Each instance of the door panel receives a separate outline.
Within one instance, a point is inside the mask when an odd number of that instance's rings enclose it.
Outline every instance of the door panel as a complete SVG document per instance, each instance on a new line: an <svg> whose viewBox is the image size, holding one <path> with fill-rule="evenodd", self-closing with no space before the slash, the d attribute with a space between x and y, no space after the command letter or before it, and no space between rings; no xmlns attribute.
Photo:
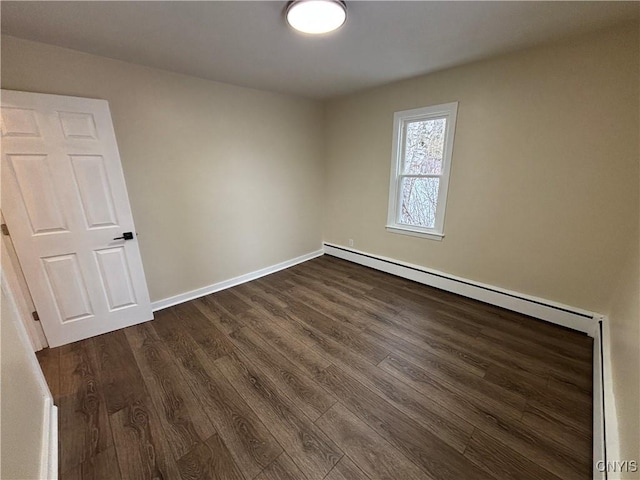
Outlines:
<svg viewBox="0 0 640 480"><path fill-rule="evenodd" d="M79 192L84 215L88 228L98 228L118 225L114 204L111 193L111 189L104 164L104 157L97 155L70 155L74 176Z"/></svg>
<svg viewBox="0 0 640 480"><path fill-rule="evenodd" d="M12 172L15 176L18 188L27 213L32 232L34 235L59 231L68 231L52 180L52 176L47 155L19 155L7 155Z"/></svg>
<svg viewBox="0 0 640 480"><path fill-rule="evenodd" d="M2 149L2 208L49 344L56 346L110 331L153 318L136 235L130 240L116 239L126 232L136 232L127 193L107 101L52 95L36 94L3 90L1 111Z"/></svg>
<svg viewBox="0 0 640 480"><path fill-rule="evenodd" d="M40 137L40 133L37 124L34 111L27 109L11 108L7 107L2 109L2 128L3 136L14 137L18 136L27 137Z"/></svg>
<svg viewBox="0 0 640 480"><path fill-rule="evenodd" d="M107 298L109 311L113 311L123 308L137 305L131 276L124 247L117 247L96 251L96 257L99 267Z"/></svg>
<svg viewBox="0 0 640 480"><path fill-rule="evenodd" d="M89 298L85 282L78 262L77 255L73 254L42 258L47 279L52 295L55 300L61 322L65 322L87 318L93 316L93 310L90 304Z"/></svg>
<svg viewBox="0 0 640 480"><path fill-rule="evenodd" d="M96 127L94 118L92 114L73 112L58 112L58 116L61 124L63 133L67 139L86 139L93 140L97 139Z"/></svg>

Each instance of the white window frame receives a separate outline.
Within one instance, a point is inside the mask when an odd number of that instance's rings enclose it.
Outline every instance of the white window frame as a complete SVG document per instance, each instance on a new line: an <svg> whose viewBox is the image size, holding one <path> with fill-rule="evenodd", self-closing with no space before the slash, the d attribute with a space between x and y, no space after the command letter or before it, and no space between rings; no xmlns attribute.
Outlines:
<svg viewBox="0 0 640 480"><path fill-rule="evenodd" d="M440 241L444 236L444 222L454 140L458 102L444 104L402 111L394 112L393 143L390 182L388 215L386 228L389 232L422 237ZM438 175L402 175L402 164L404 155L406 124L418 120L438 119L439 118L446 118L442 173ZM436 209L435 223L433 228L427 228L399 223L401 202L400 200L402 179L408 176L416 176L424 178L440 178L438 201Z"/></svg>

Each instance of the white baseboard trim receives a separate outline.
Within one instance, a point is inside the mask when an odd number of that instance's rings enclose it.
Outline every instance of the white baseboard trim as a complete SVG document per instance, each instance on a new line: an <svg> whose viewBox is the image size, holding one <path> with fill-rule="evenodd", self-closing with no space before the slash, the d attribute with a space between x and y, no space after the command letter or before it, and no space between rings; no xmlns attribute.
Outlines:
<svg viewBox="0 0 640 480"><path fill-rule="evenodd" d="M324 243L324 250L326 254L366 266L427 285L537 318L594 336L597 328L597 322L594 318L595 313L532 296L455 276L446 273L396 260L340 246Z"/></svg>
<svg viewBox="0 0 640 480"><path fill-rule="evenodd" d="M159 310L185 302L248 282L293 266L323 255L323 250L318 250L274 265L227 280L171 297L164 299L152 302L151 305L153 311Z"/></svg>
<svg viewBox="0 0 640 480"><path fill-rule="evenodd" d="M53 480L58 479L58 418L57 407L54 405L51 397L46 395L44 405L44 413L42 437L41 462L41 467L40 478L45 478Z"/></svg>

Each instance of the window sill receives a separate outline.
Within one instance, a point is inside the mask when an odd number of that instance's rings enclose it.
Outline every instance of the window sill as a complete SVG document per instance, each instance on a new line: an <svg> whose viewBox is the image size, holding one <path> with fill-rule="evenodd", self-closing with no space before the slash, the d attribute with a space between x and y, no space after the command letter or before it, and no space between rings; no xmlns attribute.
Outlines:
<svg viewBox="0 0 640 480"><path fill-rule="evenodd" d="M391 233L393 233L412 236L430 239L431 240L440 241L444 238L444 234L437 233L433 232L424 232L396 226L391 226L387 225L386 230Z"/></svg>

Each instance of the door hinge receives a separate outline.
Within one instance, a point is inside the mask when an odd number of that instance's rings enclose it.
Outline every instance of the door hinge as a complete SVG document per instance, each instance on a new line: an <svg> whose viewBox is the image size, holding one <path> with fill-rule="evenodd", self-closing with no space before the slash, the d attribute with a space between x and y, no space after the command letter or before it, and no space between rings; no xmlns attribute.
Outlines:
<svg viewBox="0 0 640 480"><path fill-rule="evenodd" d="M0 224L0 228L3 235L9 236L10 235L9 230L6 224L5 223L1 223L3 224Z"/></svg>
<svg viewBox="0 0 640 480"><path fill-rule="evenodd" d="M40 321L40 319L37 311L33 311L32 314L34 321Z"/></svg>

